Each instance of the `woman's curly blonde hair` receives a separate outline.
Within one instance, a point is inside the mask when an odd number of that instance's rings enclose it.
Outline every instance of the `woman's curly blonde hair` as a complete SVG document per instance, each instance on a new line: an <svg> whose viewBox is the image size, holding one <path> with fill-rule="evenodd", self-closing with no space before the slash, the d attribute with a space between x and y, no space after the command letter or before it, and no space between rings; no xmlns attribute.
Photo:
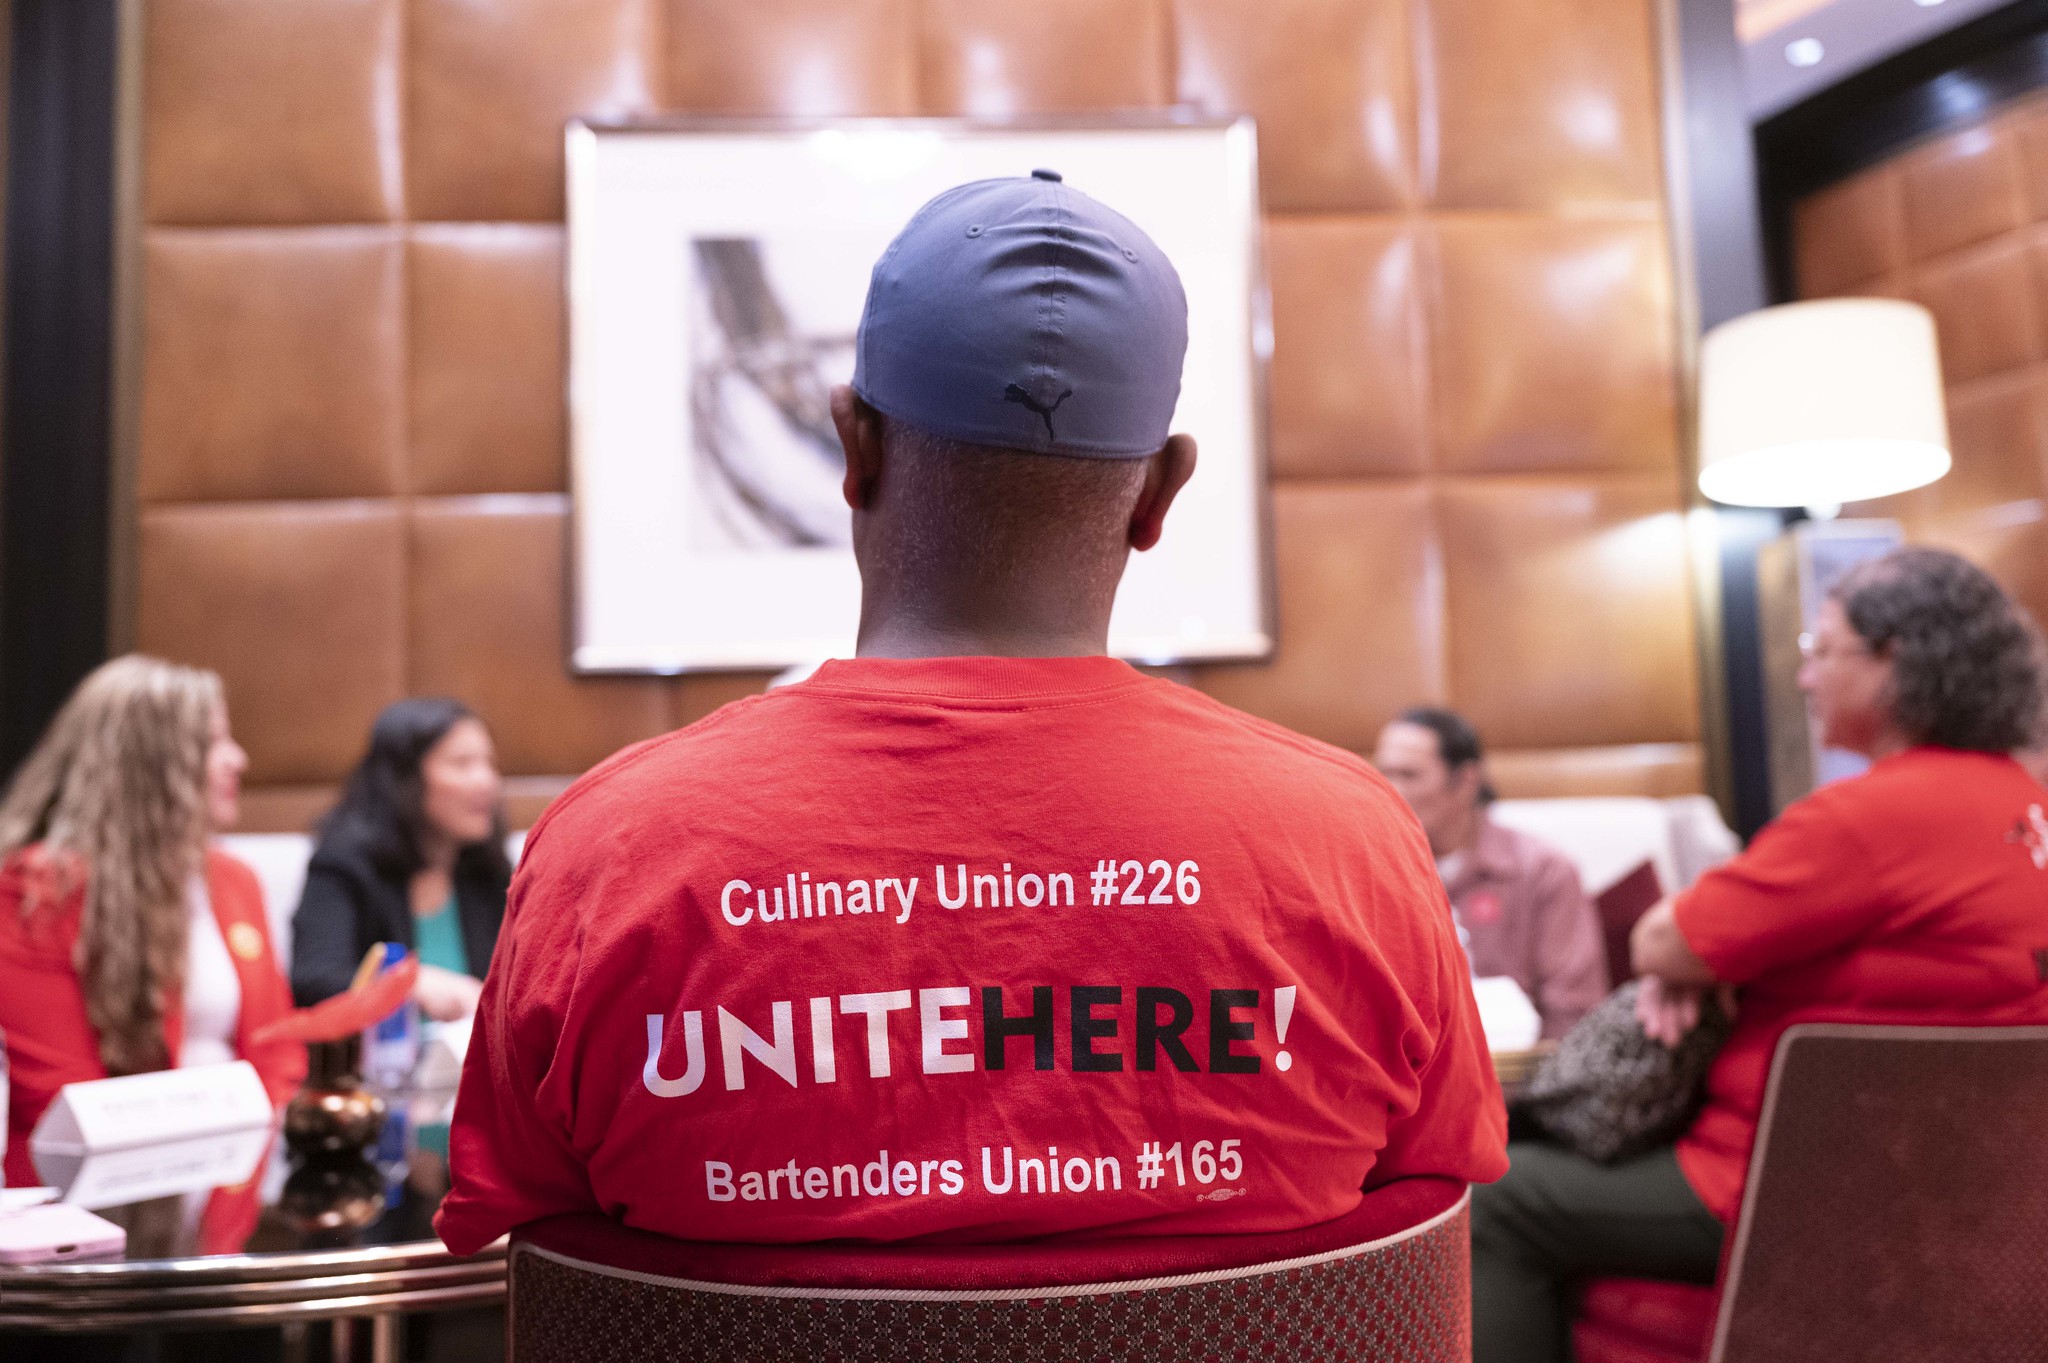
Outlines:
<svg viewBox="0 0 2048 1363"><path fill-rule="evenodd" d="M223 693L218 675L135 654L104 663L78 686L17 773L0 806L0 860L41 844L23 909L26 915L65 899L84 880L84 901L74 962L103 1063L110 1076L164 1068L171 1063L164 1036L165 1011L182 987L187 945L187 886L201 869L208 830L206 764Z"/></svg>

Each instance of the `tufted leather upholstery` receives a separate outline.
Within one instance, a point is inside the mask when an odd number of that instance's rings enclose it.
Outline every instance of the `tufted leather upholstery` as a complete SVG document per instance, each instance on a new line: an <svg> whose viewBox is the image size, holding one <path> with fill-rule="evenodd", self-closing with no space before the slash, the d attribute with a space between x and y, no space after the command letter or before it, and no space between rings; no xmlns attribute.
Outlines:
<svg viewBox="0 0 2048 1363"><path fill-rule="evenodd" d="M1931 487L1853 509L1858 513L1899 517L1913 538L1964 552L1998 577L2040 619L2048 619L2048 349L2048 99L2034 96L1805 198L1794 209L1794 247L1801 296L1890 296L1917 300L1934 313L1941 348L1955 468Z"/></svg>
<svg viewBox="0 0 2048 1363"><path fill-rule="evenodd" d="M687 1245L620 1228L598 1216L553 1218L517 1233L510 1261L510 1355L518 1363L675 1363L834 1358L852 1361L1113 1358L1229 1359L1263 1357L1340 1360L1367 1358L1452 1363L1470 1358L1469 1231L1464 1191L1440 1180L1410 1180L1367 1195L1358 1211L1323 1226L1283 1234L1015 1246L896 1247ZM1405 1204L1406 1215L1389 1220L1390 1203Z"/></svg>
<svg viewBox="0 0 2048 1363"><path fill-rule="evenodd" d="M582 680L566 675L561 122L571 114L1004 114L1187 105L1257 114L1276 335L1271 387L1281 652L1271 664L1200 669L1193 680L1226 700L1340 744L1363 748L1396 705L1439 698L1468 708L1498 750L1506 793L1675 793L1699 788L1698 722L1678 475L1673 298L1662 199L1651 6L1634 0L401 0L145 0L138 644L222 670L251 765L250 826L299 827L352 757L376 708L406 691L458 690L495 726L525 813L616 745L691 719L760 684L760 677Z"/></svg>

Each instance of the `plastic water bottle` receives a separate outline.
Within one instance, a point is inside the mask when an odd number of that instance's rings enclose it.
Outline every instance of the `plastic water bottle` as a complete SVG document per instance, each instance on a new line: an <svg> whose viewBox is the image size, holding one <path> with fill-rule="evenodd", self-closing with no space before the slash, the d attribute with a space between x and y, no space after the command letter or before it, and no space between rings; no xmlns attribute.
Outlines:
<svg viewBox="0 0 2048 1363"><path fill-rule="evenodd" d="M371 1088L386 1093L404 1088L409 1082L419 1060L422 1043L421 1017L416 1002L409 998L389 1015L365 1030L363 1041L363 1074ZM399 943L385 943L382 969L392 968L406 955L406 949Z"/></svg>

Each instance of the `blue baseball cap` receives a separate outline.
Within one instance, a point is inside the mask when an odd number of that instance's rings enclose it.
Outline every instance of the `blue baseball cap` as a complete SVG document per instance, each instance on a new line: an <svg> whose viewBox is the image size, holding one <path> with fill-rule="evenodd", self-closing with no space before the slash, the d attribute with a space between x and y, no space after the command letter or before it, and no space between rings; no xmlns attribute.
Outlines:
<svg viewBox="0 0 2048 1363"><path fill-rule="evenodd" d="M1158 246L1128 219L1064 183L1056 171L1037 170L1030 177L982 180L952 188L922 206L874 266L858 335L853 388L868 404L890 417L933 434L975 444L1076 457L1131 458L1151 455L1165 444L1179 392L1187 339L1186 300L1178 274Z"/></svg>

